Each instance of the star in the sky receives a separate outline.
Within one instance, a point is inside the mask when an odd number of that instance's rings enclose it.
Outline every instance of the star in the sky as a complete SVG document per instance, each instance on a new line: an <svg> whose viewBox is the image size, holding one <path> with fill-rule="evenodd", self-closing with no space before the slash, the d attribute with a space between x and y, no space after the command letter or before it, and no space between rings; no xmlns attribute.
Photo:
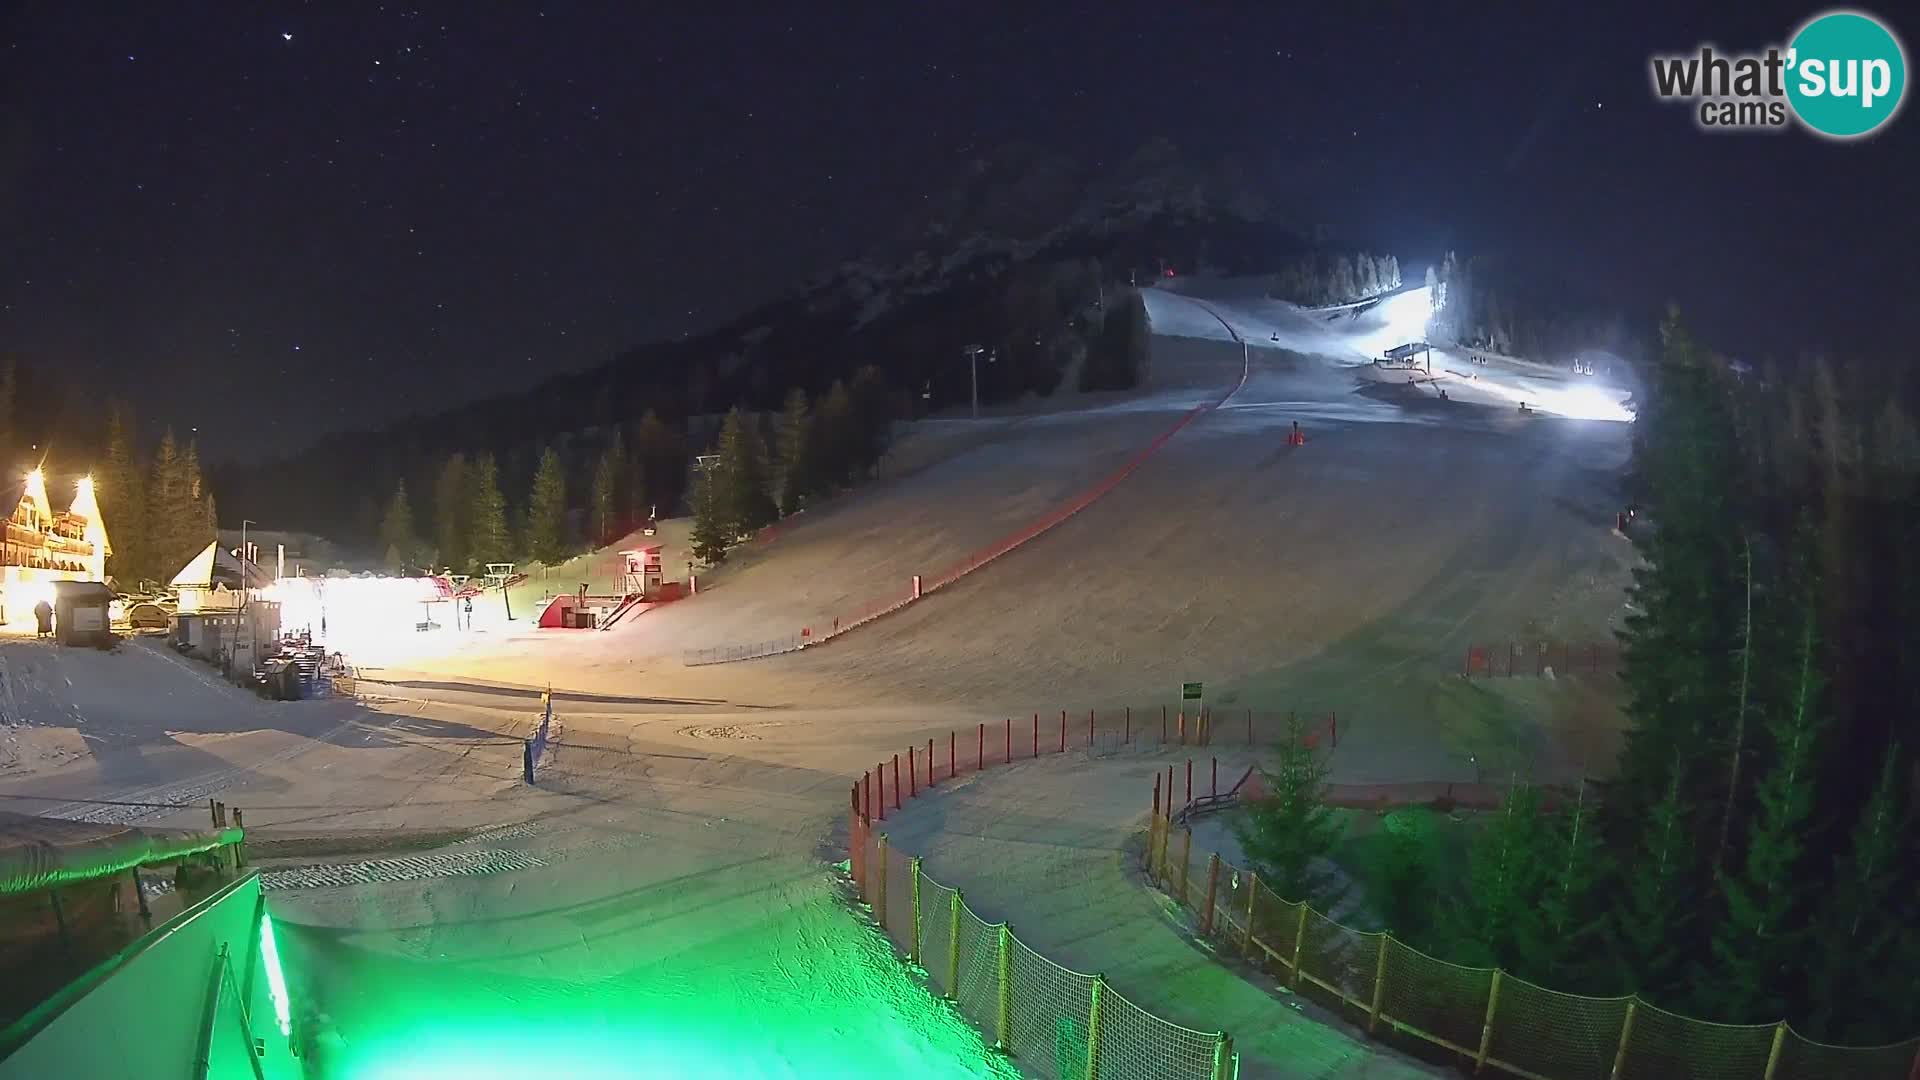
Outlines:
<svg viewBox="0 0 1920 1080"><path fill-rule="evenodd" d="M285 42L291 42L293 39L293 34L290 32L283 32L281 36Z"/></svg>

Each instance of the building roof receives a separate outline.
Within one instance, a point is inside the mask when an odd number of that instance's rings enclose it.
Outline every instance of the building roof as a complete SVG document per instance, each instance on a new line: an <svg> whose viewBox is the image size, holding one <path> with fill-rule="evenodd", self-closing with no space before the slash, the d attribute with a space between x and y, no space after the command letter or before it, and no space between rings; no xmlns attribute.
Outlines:
<svg viewBox="0 0 1920 1080"><path fill-rule="evenodd" d="M64 600L76 600L81 601L96 600L104 602L114 600L118 594L103 582L95 581L75 581L61 580L52 583L57 598Z"/></svg>
<svg viewBox="0 0 1920 1080"><path fill-rule="evenodd" d="M218 541L210 541L206 547L183 567L169 583L173 588L212 587L216 576L235 582L245 581L249 588L263 588L272 584L272 577L255 563L242 560L219 546Z"/></svg>

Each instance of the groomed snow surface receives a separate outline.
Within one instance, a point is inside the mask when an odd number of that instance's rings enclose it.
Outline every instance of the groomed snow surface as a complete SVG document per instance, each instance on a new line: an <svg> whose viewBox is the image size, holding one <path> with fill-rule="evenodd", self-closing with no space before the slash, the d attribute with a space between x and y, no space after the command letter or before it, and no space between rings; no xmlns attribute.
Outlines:
<svg viewBox="0 0 1920 1080"><path fill-rule="evenodd" d="M478 631L362 657L361 702L264 703L146 641L105 653L2 642L6 747L0 782L8 807L170 824L203 821L208 796L244 809L252 841L277 868L374 859L471 832L450 851L522 853L545 867L474 876L473 865L527 866L529 860L487 855L411 862L407 881L275 890L272 899L334 1077L980 1075L995 1067L975 1034L892 960L882 937L849 911L830 865L845 858L844 812L851 779L909 745L1009 715L1132 705L1146 714L1196 678L1219 708L1340 710L1339 781L1472 780L1471 755L1557 778L1593 765L1567 753L1565 682L1517 691L1458 679L1464 646L1527 635L1593 641L1617 611L1629 553L1609 532L1627 428L1438 400L1428 387L1360 386L1358 332L1222 285L1212 297L1147 293L1157 339L1144 391L914 425L882 482L817 508L777 539L745 550L691 598L602 631L541 631L489 615ZM1058 961L1109 974L1122 993L1147 1005L1160 984L1194 988L1175 1020L1234 1033L1252 1076L1398 1075L1405 1063L1292 1012L1184 945L1115 848L1144 812L1152 764L1076 768L1065 759L1007 771L1005 789L954 792L902 818L944 879ZM1200 416L1107 496L966 580L829 644L765 660L688 669L685 648L774 637L902 586L1020 527L1095 482L1186 412L1232 387L1246 364L1248 382L1222 409ZM558 722L536 788L519 783L520 752L550 684ZM276 842L331 834L381 842L348 854L271 856ZM1309 441L1286 446L1295 420Z"/></svg>

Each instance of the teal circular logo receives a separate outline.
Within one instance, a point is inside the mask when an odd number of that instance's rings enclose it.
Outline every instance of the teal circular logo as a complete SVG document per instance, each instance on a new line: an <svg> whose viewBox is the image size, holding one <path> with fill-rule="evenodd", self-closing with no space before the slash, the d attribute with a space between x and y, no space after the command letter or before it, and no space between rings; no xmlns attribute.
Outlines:
<svg viewBox="0 0 1920 1080"><path fill-rule="evenodd" d="M1806 24L1790 42L1786 91L1790 104L1802 123L1817 133L1834 138L1852 138L1868 134L1889 121L1899 109L1905 89L1905 62L1903 48L1889 29L1873 17L1850 11L1837 11L1818 16Z"/></svg>

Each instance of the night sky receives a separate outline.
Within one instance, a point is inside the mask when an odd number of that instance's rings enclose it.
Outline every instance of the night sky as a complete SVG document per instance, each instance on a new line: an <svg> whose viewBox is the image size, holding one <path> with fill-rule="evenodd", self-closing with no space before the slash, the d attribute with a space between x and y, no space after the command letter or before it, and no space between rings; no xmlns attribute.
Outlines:
<svg viewBox="0 0 1920 1080"><path fill-rule="evenodd" d="M1120 160L1151 135L1167 135L1195 160L1238 151L1264 159L1274 200L1308 220L1383 239L1417 267L1447 246L1548 260L1631 308L1677 299L1717 344L1746 353L1885 348L1913 327L1920 121L1909 108L1872 141L1840 146L1800 133L1708 137L1680 110L1651 100L1646 56L1711 41L1742 49L1782 40L1817 7L1558 5L1238 5L908 4L711 5L735 16L668 14L683 5L447 5L109 5L14 2L0 16L0 347L29 365L82 375L137 400L145 424L196 428L212 457L294 448L323 431L383 421L605 361L624 347L714 326L875 244L971 158L1015 140L1039 143L1090 162Z"/></svg>

